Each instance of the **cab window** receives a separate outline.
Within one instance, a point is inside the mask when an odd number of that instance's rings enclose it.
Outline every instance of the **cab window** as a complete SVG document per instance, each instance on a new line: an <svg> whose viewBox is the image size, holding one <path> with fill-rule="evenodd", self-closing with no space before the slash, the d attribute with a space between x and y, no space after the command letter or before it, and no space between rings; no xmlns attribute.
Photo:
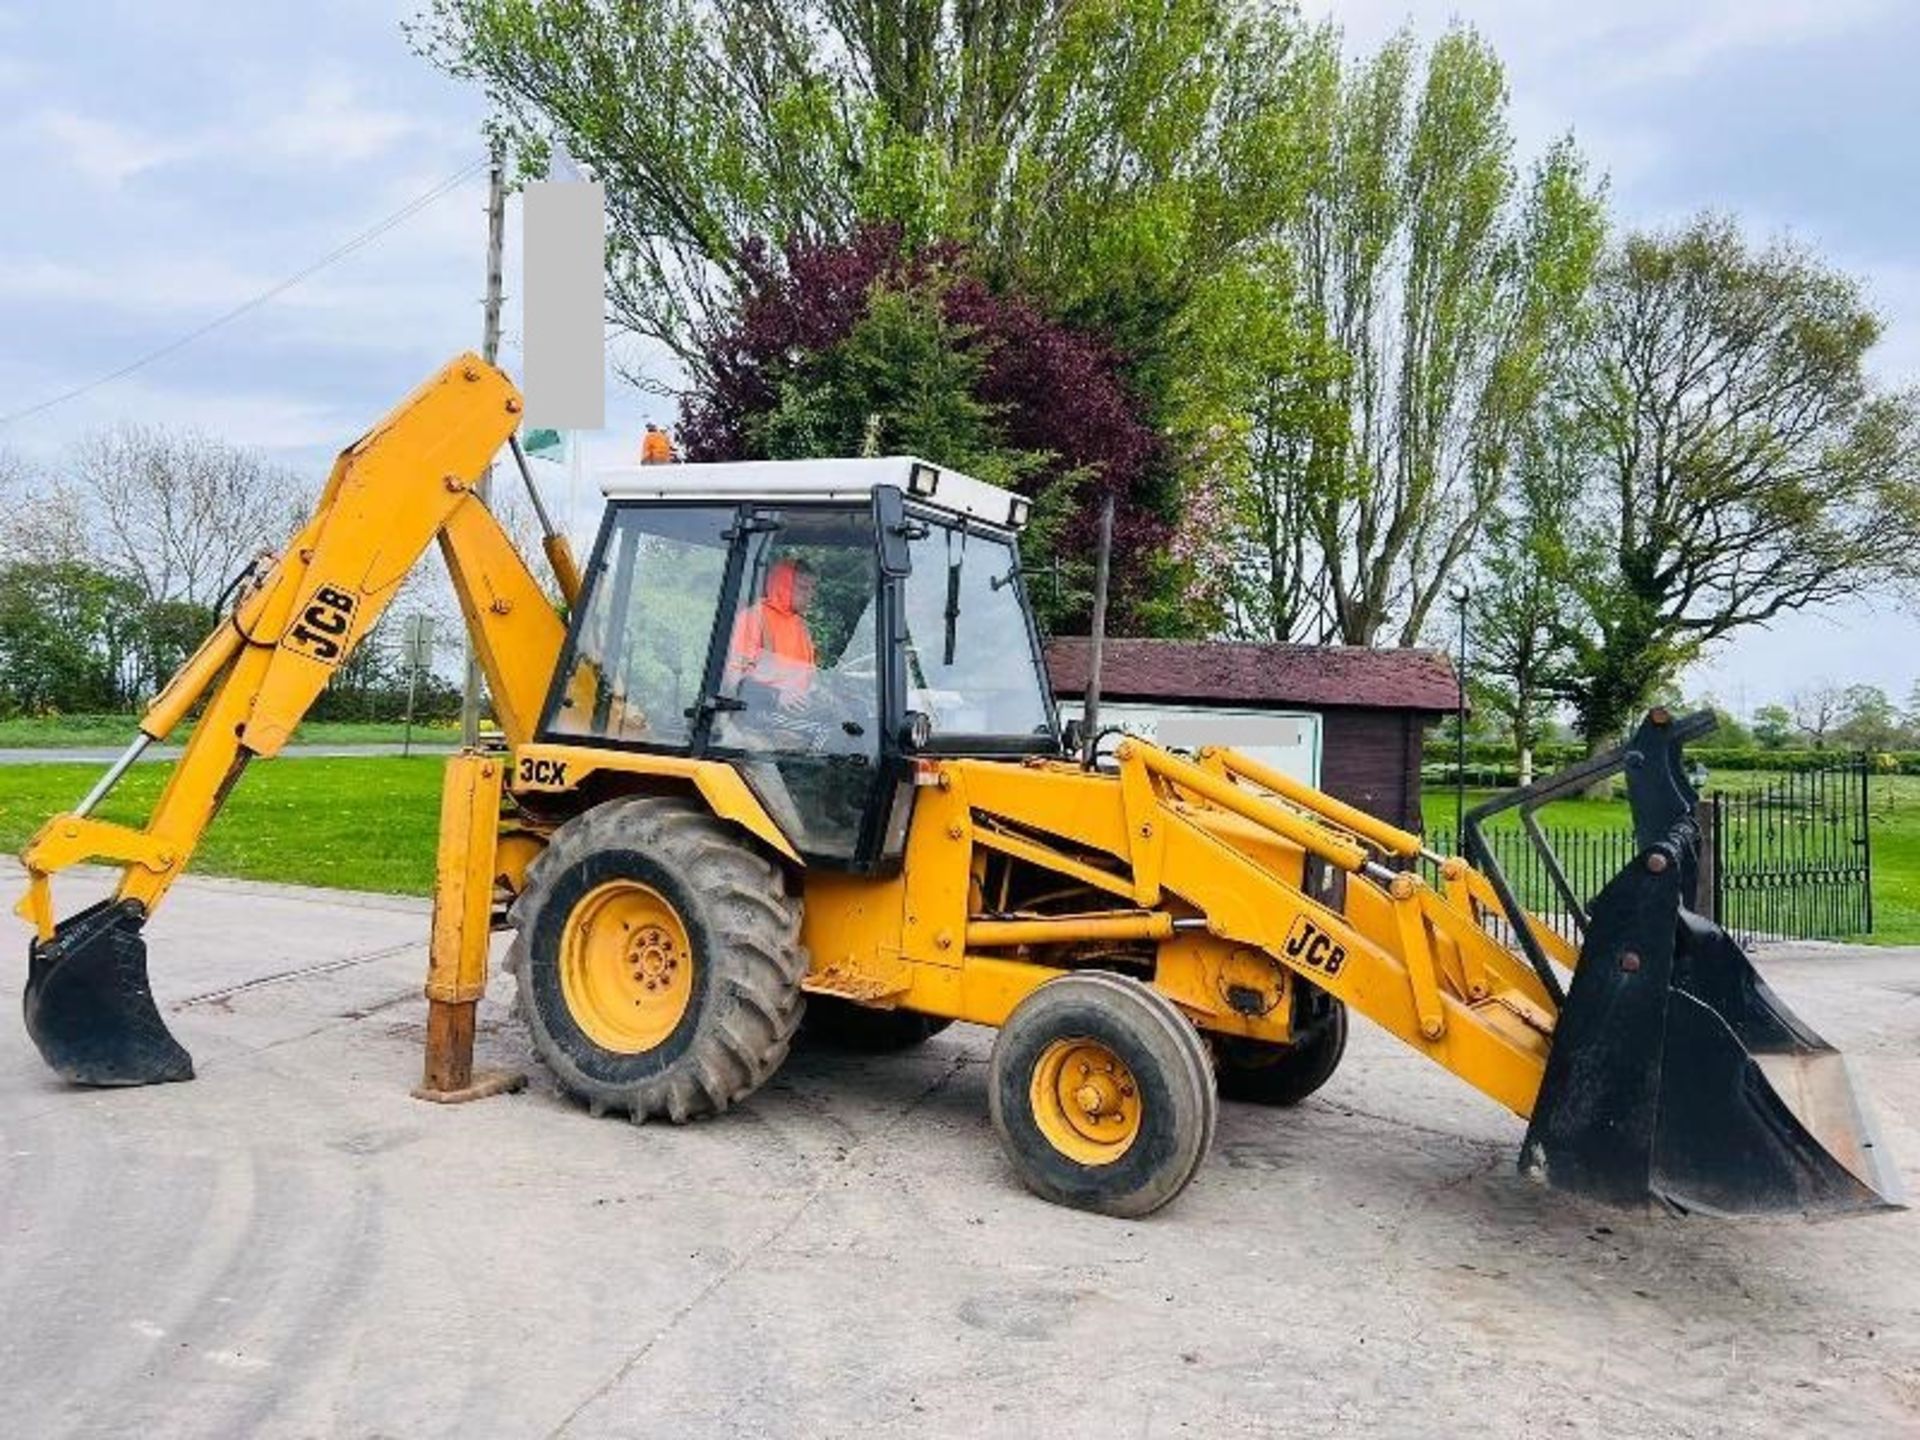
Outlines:
<svg viewBox="0 0 1920 1440"><path fill-rule="evenodd" d="M587 610L579 619L547 731L558 736L584 736L673 747L689 744L727 564L733 508L618 509L611 515L595 572L588 578Z"/></svg>
<svg viewBox="0 0 1920 1440"><path fill-rule="evenodd" d="M904 586L907 706L932 718L935 748L944 736L1026 740L1053 735L1046 685L1021 595L1014 545L1001 535L921 518L911 540L912 571Z"/></svg>

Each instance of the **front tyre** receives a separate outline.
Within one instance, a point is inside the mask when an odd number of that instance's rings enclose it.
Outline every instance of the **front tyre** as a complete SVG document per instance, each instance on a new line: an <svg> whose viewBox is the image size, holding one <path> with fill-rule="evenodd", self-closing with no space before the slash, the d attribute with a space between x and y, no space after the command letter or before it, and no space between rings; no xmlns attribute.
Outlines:
<svg viewBox="0 0 1920 1440"><path fill-rule="evenodd" d="M799 984L807 963L799 942L800 908L776 866L736 832L696 805L674 798L636 797L603 803L560 826L532 867L513 914L518 930L507 962L519 983L519 1005L537 1052L563 1088L599 1113L616 1109L638 1121L662 1115L676 1123L724 1110L759 1087L783 1061L805 1007Z"/></svg>
<svg viewBox="0 0 1920 1440"><path fill-rule="evenodd" d="M1333 996L1315 992L1315 1014L1302 1025L1293 1041L1283 1044L1218 1034L1209 1036L1220 1096L1230 1101L1280 1107L1296 1105L1321 1088L1334 1074L1347 1048L1348 1020L1346 1006Z"/></svg>
<svg viewBox="0 0 1920 1440"><path fill-rule="evenodd" d="M1102 972L1082 972L1046 981L1018 1005L997 1034L990 1060L989 1095L993 1124L1016 1171L1029 1190L1055 1203L1127 1218L1143 1216L1170 1202L1190 1181L1210 1145L1218 1108L1206 1045L1188 1019L1158 991L1136 980Z"/></svg>

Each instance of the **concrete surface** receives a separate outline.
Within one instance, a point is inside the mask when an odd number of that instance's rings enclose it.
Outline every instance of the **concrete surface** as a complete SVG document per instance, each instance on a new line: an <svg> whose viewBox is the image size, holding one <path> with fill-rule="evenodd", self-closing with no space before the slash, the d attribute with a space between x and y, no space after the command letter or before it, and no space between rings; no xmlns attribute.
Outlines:
<svg viewBox="0 0 1920 1440"><path fill-rule="evenodd" d="M425 906L412 902L189 880L153 925L153 978L166 1014L201 1066L195 1084L117 1092L72 1091L50 1077L11 1015L0 1027L0 1433L50 1436L974 1436L1889 1436L1920 1433L1920 1220L1910 1213L1837 1223L1729 1223L1613 1213L1535 1189L1513 1173L1520 1124L1364 1026L1330 1087L1293 1113L1226 1107L1213 1155L1180 1202L1145 1223L1118 1222L1048 1207L1017 1187L985 1118L986 1033L951 1031L916 1054L881 1061L802 1053L741 1112L682 1129L589 1119L537 1073L527 1094L444 1110L408 1098L419 1064ZM1771 960L1768 973L1803 1014L1854 1055L1911 1184L1920 1161L1920 952L1802 949ZM483 1061L530 1062L500 981L483 1020ZM10 1011L25 965L0 970Z"/></svg>

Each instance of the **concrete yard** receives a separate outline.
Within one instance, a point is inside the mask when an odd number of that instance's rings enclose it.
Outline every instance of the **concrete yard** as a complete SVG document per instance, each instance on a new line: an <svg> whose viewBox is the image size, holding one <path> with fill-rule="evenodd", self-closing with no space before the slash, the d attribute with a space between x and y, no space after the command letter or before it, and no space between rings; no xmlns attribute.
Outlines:
<svg viewBox="0 0 1920 1440"><path fill-rule="evenodd" d="M768 1089L725 1119L679 1129L589 1118L535 1070L527 1093L451 1109L418 1103L426 906L416 902L190 879L152 925L152 978L170 1024L199 1061L196 1083L114 1093L67 1089L44 1069L16 1020L26 932L0 974L9 1015L0 1026L0 1432L17 1436L793 1436L1668 1435L1920 1435L1920 1218L1912 1212L1837 1223L1730 1223L1610 1212L1534 1188L1513 1171L1521 1124L1362 1024L1334 1082L1295 1112L1225 1107L1213 1155L1181 1200L1146 1222L1118 1222L1050 1207L1018 1188L985 1116L986 1031L956 1029L904 1058L798 1053ZM1911 1186L1920 1168L1920 952L1808 947L1768 955L1767 974L1810 1022L1851 1053ZM532 1066L501 979L483 1017L483 1062Z"/></svg>

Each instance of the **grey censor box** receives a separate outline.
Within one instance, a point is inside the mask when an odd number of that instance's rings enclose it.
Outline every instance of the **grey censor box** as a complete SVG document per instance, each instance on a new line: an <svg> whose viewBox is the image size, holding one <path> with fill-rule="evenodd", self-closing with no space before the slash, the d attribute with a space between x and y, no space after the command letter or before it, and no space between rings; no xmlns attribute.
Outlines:
<svg viewBox="0 0 1920 1440"><path fill-rule="evenodd" d="M605 426L604 225L604 186L594 181L548 181L529 184L524 195L524 386L527 426L565 430L596 430Z"/></svg>

